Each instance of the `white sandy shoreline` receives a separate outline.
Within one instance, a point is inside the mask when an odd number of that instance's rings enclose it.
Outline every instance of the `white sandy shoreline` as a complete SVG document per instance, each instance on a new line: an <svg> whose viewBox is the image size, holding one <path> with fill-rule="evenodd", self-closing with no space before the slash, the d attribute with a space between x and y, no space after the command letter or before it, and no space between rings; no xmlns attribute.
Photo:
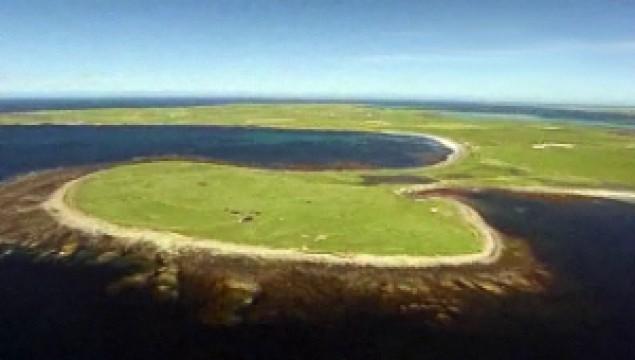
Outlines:
<svg viewBox="0 0 635 360"><path fill-rule="evenodd" d="M467 149L464 145L448 138L436 135L427 134L402 131L395 131L381 130L376 133L391 135L417 137L435 141L439 143L450 150L451 150L450 154L443 161L423 167L427 168L425 169L446 166L458 161L467 154Z"/></svg>
<svg viewBox="0 0 635 360"><path fill-rule="evenodd" d="M293 249L277 249L253 245L243 245L212 239L202 239L170 232L120 226L95 217L90 216L67 204L66 196L74 188L93 175L88 175L68 182L58 189L42 204L43 208L61 224L91 234L112 236L124 245L147 243L155 246L161 251L176 255L180 252L193 250L206 251L211 255L242 256L267 260L319 263L338 265L349 265L383 267L424 267L453 266L471 264L487 264L495 262L500 255L502 245L498 233L486 224L479 214L465 204L455 202L466 221L477 230L484 245L480 252L471 254L444 256L377 255L367 254L350 254L308 253Z"/></svg>
<svg viewBox="0 0 635 360"><path fill-rule="evenodd" d="M494 187L468 186L464 186L440 183L433 183L431 184L422 184L405 187L396 191L396 193L404 195L429 192L444 190L461 189L484 190L502 190L520 193L540 194L549 195L573 196L603 198L631 202L635 202L635 192L627 191L605 189L585 188L575 188L544 186L516 186Z"/></svg>

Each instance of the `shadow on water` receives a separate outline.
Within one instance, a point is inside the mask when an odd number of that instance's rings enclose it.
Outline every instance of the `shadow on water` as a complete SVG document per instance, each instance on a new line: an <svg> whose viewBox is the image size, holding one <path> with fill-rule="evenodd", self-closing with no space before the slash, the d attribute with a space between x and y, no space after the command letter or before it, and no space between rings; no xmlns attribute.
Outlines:
<svg viewBox="0 0 635 360"><path fill-rule="evenodd" d="M412 175L361 175L362 185L370 185L395 184L405 185L406 184L426 184L433 183L437 181L433 178L424 176Z"/></svg>
<svg viewBox="0 0 635 360"><path fill-rule="evenodd" d="M635 204L614 200L598 198L575 198L563 196L544 196L532 194L514 194L498 191L469 194L469 202L493 225L503 233L528 240L536 257L548 265L563 281L581 286L592 285L587 289L607 297L635 295L635 274Z"/></svg>
<svg viewBox="0 0 635 360"><path fill-rule="evenodd" d="M209 359L216 358L229 359L326 358L330 356L361 355L377 355L379 350L387 346L393 351L404 351L398 347L403 343L403 334L386 335L380 320L369 316L345 320L337 326L319 326L294 322L263 325L244 325L233 327L205 327L188 316L187 311L175 303L157 303L141 290L109 296L105 290L110 283L136 270L131 264L115 266L91 265L66 259L47 258L19 250L9 250L13 254L3 256L0 260L0 359Z"/></svg>
<svg viewBox="0 0 635 360"><path fill-rule="evenodd" d="M563 315L570 314L575 321L572 325L579 340L586 339L579 345L582 350L594 346L600 347L613 357L629 357L635 354L635 236L635 204L609 199L512 193L503 191L481 191L462 194L463 199L476 208L488 222L507 236L524 239L529 244L534 257L547 266L554 278L548 294L549 303ZM565 334L562 339L566 339L573 334Z"/></svg>
<svg viewBox="0 0 635 360"><path fill-rule="evenodd" d="M247 323L235 326L204 326L194 319L186 308L176 303L155 301L142 289L111 295L105 290L111 282L136 270L133 265L120 264L116 267L42 257L14 250L12 255L0 258L0 359L306 359L460 359L492 356L500 358L532 359L542 354L560 354L564 349L571 350L565 343L554 349L549 347L553 338L540 332L541 327L529 328L521 333L464 332L431 328L419 319L402 316L381 315L363 307L338 319L322 323L292 320L269 323ZM486 331L493 324L484 324Z"/></svg>

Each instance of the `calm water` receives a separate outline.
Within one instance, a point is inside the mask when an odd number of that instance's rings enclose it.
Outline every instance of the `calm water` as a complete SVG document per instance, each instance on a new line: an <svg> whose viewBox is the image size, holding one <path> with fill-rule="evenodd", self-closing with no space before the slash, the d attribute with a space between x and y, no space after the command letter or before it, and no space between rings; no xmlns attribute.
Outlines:
<svg viewBox="0 0 635 360"><path fill-rule="evenodd" d="M523 239L528 242L534 256L548 267L553 276L553 283L549 291L547 305L553 307L550 321L537 321L528 328L537 327L543 332L544 343L552 342L581 358L603 357L625 359L635 358L635 277L635 204L610 199L558 197L511 193L502 191L464 193L463 198L480 212L487 222L506 235ZM547 328L560 328L569 326L573 330L557 335L552 335Z"/></svg>
<svg viewBox="0 0 635 360"><path fill-rule="evenodd" d="M59 167L128 160L141 157L180 156L205 158L218 161L269 168L318 168L374 167L393 168L410 167L434 164L445 159L452 151L435 141L421 137L357 132L330 132L233 127L192 126L0 126L0 179L31 171Z"/></svg>

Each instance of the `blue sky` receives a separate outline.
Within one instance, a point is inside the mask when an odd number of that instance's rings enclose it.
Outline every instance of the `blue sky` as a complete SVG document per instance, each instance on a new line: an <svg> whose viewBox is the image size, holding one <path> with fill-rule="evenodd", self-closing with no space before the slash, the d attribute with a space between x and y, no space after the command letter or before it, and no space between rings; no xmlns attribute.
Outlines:
<svg viewBox="0 0 635 360"><path fill-rule="evenodd" d="M107 95L149 93L215 95L369 97L635 104L635 0L446 0L442 1L302 0L219 1L187 0L2 0L0 4L0 94L7 96L27 94L46 95Z"/></svg>

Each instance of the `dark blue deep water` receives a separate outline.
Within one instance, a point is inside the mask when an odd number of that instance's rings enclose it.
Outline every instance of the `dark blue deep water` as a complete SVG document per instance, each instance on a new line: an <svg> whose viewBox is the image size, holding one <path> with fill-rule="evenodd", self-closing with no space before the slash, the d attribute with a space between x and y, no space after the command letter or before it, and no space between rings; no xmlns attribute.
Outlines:
<svg viewBox="0 0 635 360"><path fill-rule="evenodd" d="M397 168L429 165L444 160L452 151L436 141L422 137L358 132L312 131L235 127L202 126L0 126L0 179L32 171L53 168L130 160L135 158L176 156L185 157L200 157L214 161L269 168L324 169L357 168Z"/></svg>

